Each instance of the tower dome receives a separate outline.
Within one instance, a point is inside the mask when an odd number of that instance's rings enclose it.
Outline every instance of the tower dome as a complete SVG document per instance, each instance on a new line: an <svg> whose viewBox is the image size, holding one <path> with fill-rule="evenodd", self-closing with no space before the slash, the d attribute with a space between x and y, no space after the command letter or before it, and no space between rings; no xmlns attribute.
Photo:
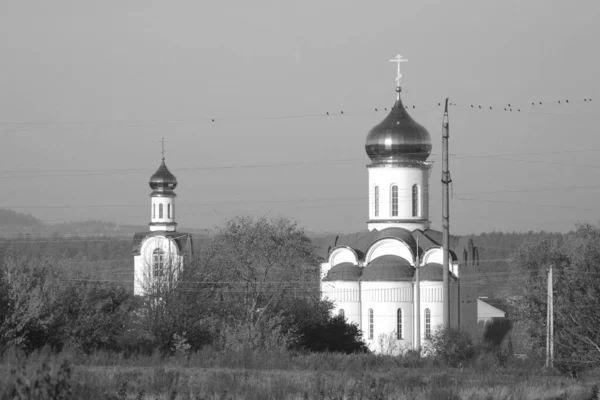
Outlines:
<svg viewBox="0 0 600 400"><path fill-rule="evenodd" d="M397 87L398 96L395 104L386 118L370 130L367 136L365 147L366 153L374 164L381 164L406 162L415 161L426 161L431 152L432 147L431 136L427 130L410 116L402 103L400 96L400 87Z"/></svg>
<svg viewBox="0 0 600 400"><path fill-rule="evenodd" d="M169 171L165 163L165 160L163 156L162 162L160 166L156 172L151 176L149 183L150 188L158 192L163 192L172 191L176 188L177 184L177 180L175 176Z"/></svg>

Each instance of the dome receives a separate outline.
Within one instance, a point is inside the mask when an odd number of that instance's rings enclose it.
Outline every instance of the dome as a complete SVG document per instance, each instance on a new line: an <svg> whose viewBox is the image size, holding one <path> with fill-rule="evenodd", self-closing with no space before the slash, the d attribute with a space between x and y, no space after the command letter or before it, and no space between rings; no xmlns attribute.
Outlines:
<svg viewBox="0 0 600 400"><path fill-rule="evenodd" d="M358 281L361 274L361 268L349 262L344 262L334 266L328 271L327 276L322 281Z"/></svg>
<svg viewBox="0 0 600 400"><path fill-rule="evenodd" d="M406 259L393 255L383 255L370 262L368 266L364 268L361 280L364 281L411 281L414 274L414 269Z"/></svg>
<svg viewBox="0 0 600 400"><path fill-rule="evenodd" d="M162 162L160 166L156 172L152 175L149 182L150 188L156 191L162 192L167 191L171 191L175 189L177 185L177 179L168 169L163 158Z"/></svg>
<svg viewBox="0 0 600 400"><path fill-rule="evenodd" d="M408 113L399 97L387 117L381 122L370 130L367 136L365 148L367 154L373 163L382 164L403 162L410 161L425 161L431 153L432 145L430 134L425 128L414 120Z"/></svg>
<svg viewBox="0 0 600 400"><path fill-rule="evenodd" d="M443 281L443 265L438 263L427 263L419 268L419 281ZM449 271L449 279L456 280L455 276Z"/></svg>

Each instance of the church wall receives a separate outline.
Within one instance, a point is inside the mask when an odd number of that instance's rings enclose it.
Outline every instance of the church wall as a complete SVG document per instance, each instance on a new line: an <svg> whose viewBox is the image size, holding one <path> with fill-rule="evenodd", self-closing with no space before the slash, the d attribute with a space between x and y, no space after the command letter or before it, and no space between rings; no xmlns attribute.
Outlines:
<svg viewBox="0 0 600 400"><path fill-rule="evenodd" d="M415 220L414 225L414 229L425 229L429 227L428 216L429 218L429 203L428 196L429 190L428 183L429 167L415 167L404 166L400 167L372 167L368 168L369 174L369 221L397 219L402 220L403 225L406 220ZM412 187L416 184L419 188L419 216L413 216L412 199ZM393 185L398 185L398 216L392 216L392 204L391 199L392 193L391 189ZM375 216L375 186L379 186L379 215ZM382 229L385 227L379 225L374 226L372 221L369 225L369 229ZM398 223L391 225L398 226Z"/></svg>
<svg viewBox="0 0 600 400"><path fill-rule="evenodd" d="M334 304L333 314L337 316L342 308L348 323L353 323L360 327L360 301L359 282L335 281L330 281L326 282L321 282L321 293L322 299L326 299L332 301Z"/></svg>
<svg viewBox="0 0 600 400"><path fill-rule="evenodd" d="M152 269L153 251L157 248L163 249L165 255L164 264L167 267L173 267L175 275L179 268L183 263L183 257L179 255L178 246L174 241L163 236L154 236L145 240L142 244L140 250L140 255L134 256L134 295L143 295L148 283Z"/></svg>
<svg viewBox="0 0 600 400"><path fill-rule="evenodd" d="M362 306L361 304L363 338L371 350L378 352L382 352L379 339L385 337L385 341L389 346L390 340L395 346L404 348L412 345L413 319L413 287L412 282L361 282L362 294ZM398 340L395 335L397 331L397 310L402 309L402 339ZM369 309L373 309L373 334L370 338Z"/></svg>

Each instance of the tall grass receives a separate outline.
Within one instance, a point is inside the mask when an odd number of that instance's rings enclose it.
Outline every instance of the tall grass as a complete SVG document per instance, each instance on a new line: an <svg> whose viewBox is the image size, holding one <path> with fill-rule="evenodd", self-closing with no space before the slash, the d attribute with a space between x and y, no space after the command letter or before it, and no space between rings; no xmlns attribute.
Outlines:
<svg viewBox="0 0 600 400"><path fill-rule="evenodd" d="M593 375L579 381L545 372L538 365L520 364L515 361L506 368L499 368L492 360L481 358L466 368L450 368L439 365L431 360L412 357L397 357L366 354L350 355L321 353L297 354L287 352L217 351L208 347L195 353L170 357L159 355L125 357L119 354L100 352L87 355L72 349L56 354L46 349L26 355L16 350L6 351L0 358L0 399L45 399L58 398L119 400L124 399L152 400L157 399L386 399L589 399L595 379ZM61 393L53 397L31 396L37 381L38 386L45 384L50 388L46 393Z"/></svg>

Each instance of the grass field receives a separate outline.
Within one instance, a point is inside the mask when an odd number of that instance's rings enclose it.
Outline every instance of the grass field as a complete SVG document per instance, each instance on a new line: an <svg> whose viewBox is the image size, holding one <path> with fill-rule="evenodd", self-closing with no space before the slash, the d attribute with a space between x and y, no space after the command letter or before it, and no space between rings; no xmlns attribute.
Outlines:
<svg viewBox="0 0 600 400"><path fill-rule="evenodd" d="M205 350L191 355L165 358L158 355L126 358L119 354L100 353L84 355L69 351L57 354L43 351L26 357L15 352L7 352L0 360L0 399L149 399L426 399L592 399L593 384L600 381L600 377L591 373L578 380L544 371L534 364L520 364L516 362L506 368L498 368L492 360L483 357L467 368L445 368L424 360L405 360L388 356L321 354L295 355L288 353L227 353Z"/></svg>

